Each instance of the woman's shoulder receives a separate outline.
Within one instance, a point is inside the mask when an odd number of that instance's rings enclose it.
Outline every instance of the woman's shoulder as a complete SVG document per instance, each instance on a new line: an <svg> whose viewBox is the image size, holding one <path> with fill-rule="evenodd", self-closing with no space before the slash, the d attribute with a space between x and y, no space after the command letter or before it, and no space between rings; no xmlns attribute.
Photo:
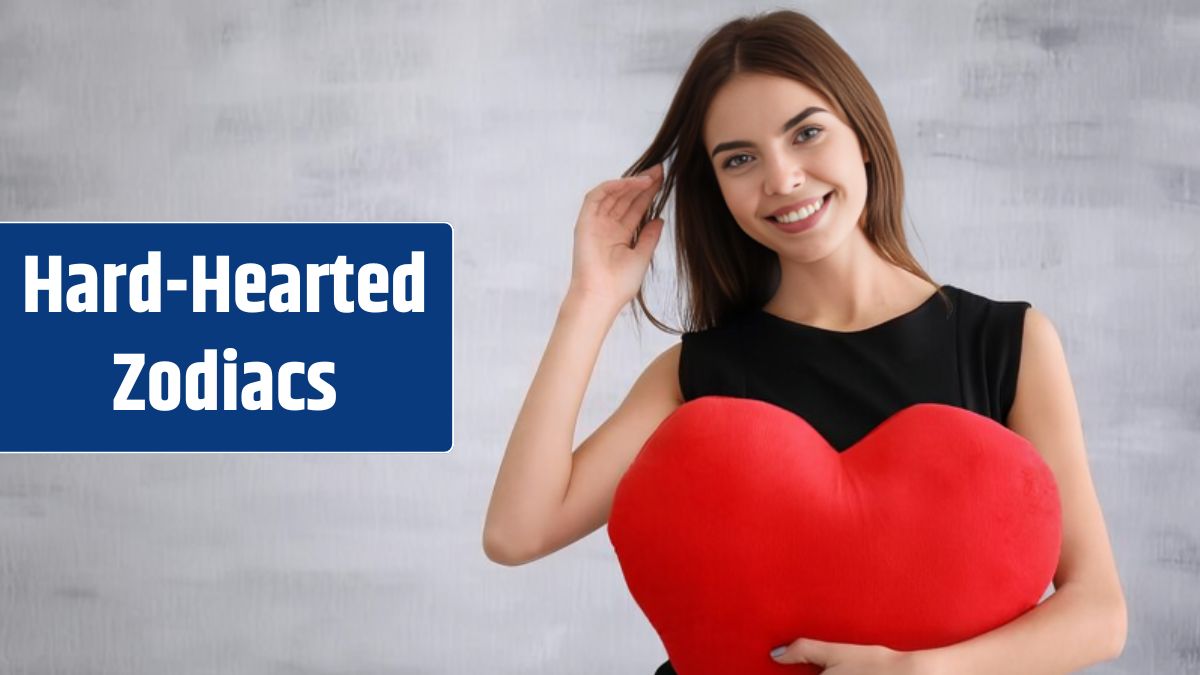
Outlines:
<svg viewBox="0 0 1200 675"><path fill-rule="evenodd" d="M745 308L731 314L713 325L698 327L685 328L681 335L681 339L696 341L718 341L734 339L742 335L754 325L755 318L763 313L759 308Z"/></svg>
<svg viewBox="0 0 1200 675"><path fill-rule="evenodd" d="M960 320L986 320L997 317L1023 315L1024 310L1032 306L1029 301L1016 298L998 299L992 296L966 289L962 287L943 283L942 288L947 292L957 309L961 313Z"/></svg>
<svg viewBox="0 0 1200 675"><path fill-rule="evenodd" d="M1016 358L1020 358L1023 343L1040 343L1061 344L1055 325L1047 315L1032 305L1030 301L1018 298L998 299L958 288L961 315L960 322L977 330L967 332L990 342L1005 344Z"/></svg>
<svg viewBox="0 0 1200 675"><path fill-rule="evenodd" d="M987 414L1004 425L1015 398L1023 348L1029 328L1036 328L1038 318L1029 301L1009 296L999 300L997 296L956 288L952 292L958 314L957 328L958 352L968 378L974 378L973 373L981 375L982 379L971 379L967 389L980 392L980 401L985 403Z"/></svg>
<svg viewBox="0 0 1200 675"><path fill-rule="evenodd" d="M729 360L735 354L758 342L750 331L752 322L749 317L743 316L738 318L722 322L712 326L690 330L682 333L680 337L680 344L684 361L695 363Z"/></svg>
<svg viewBox="0 0 1200 675"><path fill-rule="evenodd" d="M950 292L957 318L957 332L964 345L981 356L995 357L1007 362L1006 355L1019 355L1028 309L1033 305L1025 300L1013 298L998 299L990 295L956 287Z"/></svg>

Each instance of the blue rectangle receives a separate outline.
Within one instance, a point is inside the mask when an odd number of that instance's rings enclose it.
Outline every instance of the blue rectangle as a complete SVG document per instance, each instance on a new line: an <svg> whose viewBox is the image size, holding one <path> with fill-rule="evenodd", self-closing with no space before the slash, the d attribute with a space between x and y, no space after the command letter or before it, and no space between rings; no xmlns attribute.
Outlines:
<svg viewBox="0 0 1200 675"><path fill-rule="evenodd" d="M444 223L18 223L0 229L4 297L0 340L6 365L0 396L0 451L449 451L452 445L452 227ZM228 256L229 311L218 311L214 292L205 293L205 311L194 311L193 256L204 256L204 277L216 276L219 256ZM161 268L159 309L131 306L130 272L151 272L152 252L157 252ZM35 256L34 283L52 285L51 256L61 256L59 312L50 311L53 291L38 291L36 312L26 299L26 256ZM121 354L144 355L145 363L122 407L143 401L144 410L115 410L117 395L130 370ZM105 285L104 265L125 265L125 274ZM172 363L178 369L177 406L170 410ZM96 272L96 286L89 286L85 266L68 273L70 264L91 266ZM238 304L237 278L251 291L260 279L263 292L246 292ZM189 408L187 368L196 362L192 401ZM271 409L246 409L265 406L266 371L270 371ZM288 264L299 272L299 283L288 285ZM107 309L103 294L109 286L117 291ZM347 283L340 295L332 269ZM279 382L290 382L291 395L285 398ZM157 374L154 398L149 382L152 369ZM302 292L297 309L290 289Z"/></svg>

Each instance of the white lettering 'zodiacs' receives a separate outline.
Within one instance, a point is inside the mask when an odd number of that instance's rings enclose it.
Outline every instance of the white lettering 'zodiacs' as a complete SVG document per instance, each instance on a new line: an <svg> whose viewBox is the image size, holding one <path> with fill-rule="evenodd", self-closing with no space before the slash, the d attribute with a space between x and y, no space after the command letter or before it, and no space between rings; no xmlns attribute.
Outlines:
<svg viewBox="0 0 1200 675"><path fill-rule="evenodd" d="M134 390L139 384L146 362L146 355L141 353L115 353L113 359L114 365L124 365L127 369L113 400L113 411L145 411L147 399L154 410L168 411L177 409L182 400L191 411L273 410L276 400L282 409L293 411L323 411L331 409L336 401L336 389L326 377L335 373L335 364L327 360L310 364L295 361L285 362L276 369L260 360L243 362L239 373L238 354L234 348L225 348L222 353L223 362L218 369L217 349L204 349L203 360L189 364L182 372L178 364L166 360L152 363L146 376L147 398L133 398ZM297 397L296 393L305 383L316 393L320 394L319 398ZM298 387L293 378L301 375L305 376Z"/></svg>

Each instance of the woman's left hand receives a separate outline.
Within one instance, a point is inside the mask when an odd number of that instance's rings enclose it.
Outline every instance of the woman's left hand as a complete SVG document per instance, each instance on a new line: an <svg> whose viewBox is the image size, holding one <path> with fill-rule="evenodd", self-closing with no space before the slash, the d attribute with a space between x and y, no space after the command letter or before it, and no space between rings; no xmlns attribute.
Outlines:
<svg viewBox="0 0 1200 675"><path fill-rule="evenodd" d="M927 662L923 661L919 652L907 652L897 651L881 645L864 645L828 642L805 638L800 638L785 647L785 651L779 656L772 656L777 662L786 664L807 663L823 668L822 675L931 675L934 671Z"/></svg>

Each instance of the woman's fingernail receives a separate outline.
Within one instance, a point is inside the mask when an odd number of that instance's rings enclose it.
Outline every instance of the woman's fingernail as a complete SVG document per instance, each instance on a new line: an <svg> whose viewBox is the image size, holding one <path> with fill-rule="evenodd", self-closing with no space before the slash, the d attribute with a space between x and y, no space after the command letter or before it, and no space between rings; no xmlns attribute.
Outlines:
<svg viewBox="0 0 1200 675"><path fill-rule="evenodd" d="M770 653L771 657L776 659L782 656L787 650L787 646L780 646L773 649Z"/></svg>

